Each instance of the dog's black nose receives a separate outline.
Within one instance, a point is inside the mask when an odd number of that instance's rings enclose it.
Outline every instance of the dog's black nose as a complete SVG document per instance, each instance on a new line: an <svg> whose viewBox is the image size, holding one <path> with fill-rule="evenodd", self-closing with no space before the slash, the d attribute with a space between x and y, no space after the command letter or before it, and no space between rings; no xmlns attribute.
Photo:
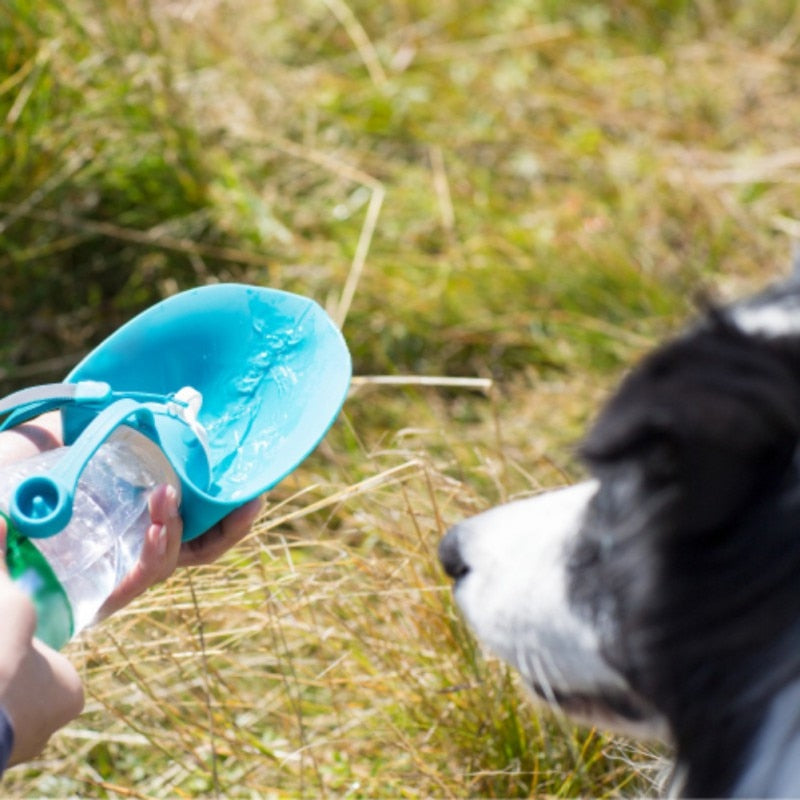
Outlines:
<svg viewBox="0 0 800 800"><path fill-rule="evenodd" d="M439 559L447 575L455 580L461 578L468 573L470 568L462 556L459 538L459 531L458 526L454 526L446 534L439 543L438 551Z"/></svg>

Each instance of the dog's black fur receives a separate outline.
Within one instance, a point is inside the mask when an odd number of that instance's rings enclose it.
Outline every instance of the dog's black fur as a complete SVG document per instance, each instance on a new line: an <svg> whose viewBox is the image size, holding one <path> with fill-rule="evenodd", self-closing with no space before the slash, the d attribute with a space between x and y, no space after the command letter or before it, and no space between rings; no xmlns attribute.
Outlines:
<svg viewBox="0 0 800 800"><path fill-rule="evenodd" d="M676 749L681 792L689 796L721 796L733 794L800 794L800 762L794 769L784 766L776 785L758 776L768 771L757 762L786 758L800 740L800 704L792 691L800 682L800 282L797 278L743 303L709 311L697 325L644 360L623 382L586 437L580 452L598 483L567 554L568 604L597 632L602 658L625 678L632 695L665 720Z"/></svg>
<svg viewBox="0 0 800 800"><path fill-rule="evenodd" d="M601 605L612 602L617 626L604 643L607 657L668 720L686 775L683 791L690 796L721 796L732 790L772 699L791 681L800 678L800 475L795 457L800 436L800 337L744 334L723 312L713 312L696 330L652 355L625 381L586 439L581 452L593 473L600 478L600 490L592 502L592 527L585 532L572 567L572 594L585 613L593 616ZM621 508L615 487L634 481L633 498L628 487Z"/></svg>

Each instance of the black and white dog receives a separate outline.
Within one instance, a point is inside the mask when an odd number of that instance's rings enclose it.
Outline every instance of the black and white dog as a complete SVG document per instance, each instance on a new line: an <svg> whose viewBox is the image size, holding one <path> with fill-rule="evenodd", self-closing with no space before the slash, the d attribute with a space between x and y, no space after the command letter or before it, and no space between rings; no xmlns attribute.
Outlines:
<svg viewBox="0 0 800 800"><path fill-rule="evenodd" d="M480 640L518 669L537 695L578 718L637 735L662 736L674 743L677 761L672 790L690 796L800 796L800 326L800 275L749 300L711 311L683 335L650 355L625 379L589 433L580 451L594 478L578 485L500 506L454 526L440 543L440 559L455 583L456 602Z"/></svg>

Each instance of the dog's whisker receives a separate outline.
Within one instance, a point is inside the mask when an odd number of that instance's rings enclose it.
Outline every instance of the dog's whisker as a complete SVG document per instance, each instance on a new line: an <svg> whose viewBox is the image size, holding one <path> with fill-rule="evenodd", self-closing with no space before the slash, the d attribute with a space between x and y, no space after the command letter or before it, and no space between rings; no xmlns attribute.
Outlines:
<svg viewBox="0 0 800 800"><path fill-rule="evenodd" d="M523 659L520 663L526 664L528 668L528 676L533 687L536 693L550 705L553 709L560 710L560 700L543 665L541 654L537 652L520 653L520 657Z"/></svg>

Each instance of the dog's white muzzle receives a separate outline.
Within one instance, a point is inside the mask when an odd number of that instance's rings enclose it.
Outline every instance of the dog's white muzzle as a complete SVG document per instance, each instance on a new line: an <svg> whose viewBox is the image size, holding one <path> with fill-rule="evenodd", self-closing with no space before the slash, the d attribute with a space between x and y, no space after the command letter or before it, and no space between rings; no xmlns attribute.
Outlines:
<svg viewBox="0 0 800 800"><path fill-rule="evenodd" d="M439 554L445 571L455 580L455 600L478 639L497 655L518 669L527 683L542 699L585 721L602 724L627 733L654 735L652 720L632 719L618 711L620 703L626 707L633 694L625 679L606 662L601 654L597 630L569 604L567 558L577 537L589 503L599 486L595 480L499 506L455 525L440 543Z"/></svg>

